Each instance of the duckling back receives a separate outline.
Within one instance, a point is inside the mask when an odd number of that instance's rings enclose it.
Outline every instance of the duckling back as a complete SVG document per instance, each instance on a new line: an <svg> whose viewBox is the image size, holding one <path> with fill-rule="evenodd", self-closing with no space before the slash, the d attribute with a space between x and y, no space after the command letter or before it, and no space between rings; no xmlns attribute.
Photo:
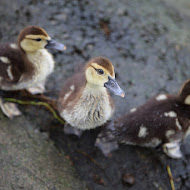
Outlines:
<svg viewBox="0 0 190 190"><path fill-rule="evenodd" d="M6 43L8 44L1 44L0 47L0 86L2 90L3 88L3 86L14 84L16 84L19 80L22 72L23 73L28 71L31 65L27 67L25 67L25 63L23 57L24 56L22 52L18 47L16 44L10 44ZM31 69L32 71L32 66Z"/></svg>
<svg viewBox="0 0 190 190"><path fill-rule="evenodd" d="M143 105L136 108L131 109L130 113L125 114L108 125L101 133L98 138L95 145L101 148L103 152L109 152L107 145L109 141L141 146L151 147L155 147L162 144L164 152L169 156L173 158L181 158L182 155L180 151L180 143L184 138L190 134L190 80L185 82L177 96L175 95L161 94L150 99Z"/></svg>

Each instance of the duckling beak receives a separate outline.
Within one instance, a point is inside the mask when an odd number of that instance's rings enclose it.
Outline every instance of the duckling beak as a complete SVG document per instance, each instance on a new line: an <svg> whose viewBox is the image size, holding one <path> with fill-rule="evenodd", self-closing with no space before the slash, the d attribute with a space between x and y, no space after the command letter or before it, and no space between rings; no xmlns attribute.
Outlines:
<svg viewBox="0 0 190 190"><path fill-rule="evenodd" d="M48 49L53 49L60 50L61 51L66 50L66 46L63 44L59 43L54 40L47 40L47 45L44 47Z"/></svg>
<svg viewBox="0 0 190 190"><path fill-rule="evenodd" d="M105 87L113 93L113 94L123 97L125 96L125 93L120 87L115 79L109 76L108 77L108 82L104 83L104 87Z"/></svg>

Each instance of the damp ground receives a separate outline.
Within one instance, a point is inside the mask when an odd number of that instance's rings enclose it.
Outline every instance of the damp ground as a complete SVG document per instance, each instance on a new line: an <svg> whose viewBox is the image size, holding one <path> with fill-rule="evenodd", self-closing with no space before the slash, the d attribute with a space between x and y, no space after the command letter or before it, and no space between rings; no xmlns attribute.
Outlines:
<svg viewBox="0 0 190 190"><path fill-rule="evenodd" d="M27 25L32 24L38 25L46 29L51 37L63 43L67 46L67 50L63 53L59 52L52 52L55 58L56 64L55 71L49 78L47 85L47 91L46 95L56 99L60 89L66 79L71 76L75 68L78 65L85 62L92 57L99 56L104 56L110 59L115 67L117 81L126 93L126 97L123 99L119 97L113 96L116 104L116 111L114 117L118 117L132 108L142 104L149 98L158 93L177 93L183 82L189 78L190 64L190 33L190 15L188 9L190 6L189 0L178 1L164 0L154 0L150 1L146 0L121 1L107 0L103 1L99 0L93 1L88 0L78 1L46 0L42 1L34 0L19 0L14 2L7 0L0 3L0 36L1 42L14 41L20 30ZM167 190L171 189L169 178L166 168L169 165L173 174L176 190L190 190L190 144L188 138L182 146L184 157L182 160L173 160L166 157L159 148L155 150L151 149L121 145L118 150L106 157L94 146L95 139L102 128L85 132L80 138L73 136L66 136L63 132L63 125L56 121L47 110L29 106L19 106L23 113L23 118L30 126L30 130L35 131L39 131L38 138L47 136L46 141L53 143L52 148L61 153L64 159L59 158L58 162L65 162L64 158L69 159L80 180L85 182L88 190L113 190L117 189L122 190L126 189L137 190ZM124 174L131 184L130 185L122 181ZM7 121L7 128L10 123L18 120ZM59 172L59 166L55 169ZM3 117L5 121L6 126L6 118Z"/></svg>

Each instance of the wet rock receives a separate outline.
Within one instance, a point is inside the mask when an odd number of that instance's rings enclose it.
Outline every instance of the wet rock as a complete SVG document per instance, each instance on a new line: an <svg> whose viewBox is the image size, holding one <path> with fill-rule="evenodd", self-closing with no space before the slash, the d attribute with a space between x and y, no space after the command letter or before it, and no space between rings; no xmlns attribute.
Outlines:
<svg viewBox="0 0 190 190"><path fill-rule="evenodd" d="M66 158L66 155L62 152L58 152L51 141L47 140L47 136L42 133L36 132L33 125L29 122L28 122L26 117L22 116L13 120L9 120L0 114L1 123L0 128L0 144L1 148L0 155L0 168L1 172L0 175L0 189L7 190L11 190L13 186L17 190L25 189L26 190L36 189L45 190L45 189L56 190L86 189L84 184L79 180L76 174L71 165Z"/></svg>

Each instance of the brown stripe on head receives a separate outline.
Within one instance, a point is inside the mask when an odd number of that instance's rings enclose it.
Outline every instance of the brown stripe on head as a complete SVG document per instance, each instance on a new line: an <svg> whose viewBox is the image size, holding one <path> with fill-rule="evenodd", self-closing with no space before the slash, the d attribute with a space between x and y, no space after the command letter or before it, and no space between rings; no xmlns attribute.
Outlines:
<svg viewBox="0 0 190 190"><path fill-rule="evenodd" d="M37 26L28 26L24 28L20 33L18 39L18 44L20 44L20 42L24 39L26 35L41 35L47 37L48 37L48 36L47 32L43 29Z"/></svg>
<svg viewBox="0 0 190 190"><path fill-rule="evenodd" d="M96 57L92 59L88 62L87 67L89 67L92 63L96 63L104 68L108 70L108 71L112 77L115 77L114 68L111 62L107 59L103 57Z"/></svg>

